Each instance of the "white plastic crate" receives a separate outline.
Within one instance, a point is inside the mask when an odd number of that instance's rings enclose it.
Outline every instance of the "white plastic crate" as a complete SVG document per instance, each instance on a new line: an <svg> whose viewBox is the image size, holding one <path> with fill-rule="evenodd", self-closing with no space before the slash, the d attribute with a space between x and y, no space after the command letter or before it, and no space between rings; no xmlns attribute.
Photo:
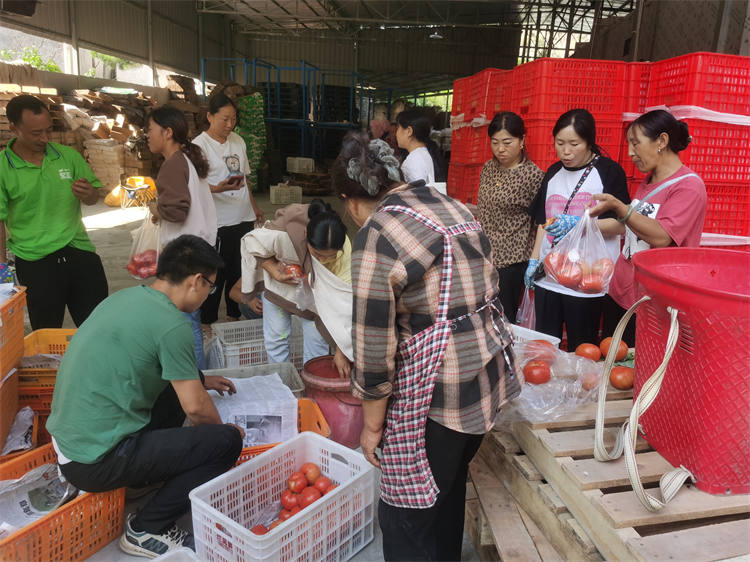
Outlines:
<svg viewBox="0 0 750 562"><path fill-rule="evenodd" d="M249 378L257 376L265 376L277 373L284 384L291 390L295 397L300 398L304 395L305 386L295 366L291 363L275 363L270 364L240 367L241 368L229 368L209 369L203 371L204 375L209 376L221 376L229 378Z"/></svg>
<svg viewBox="0 0 750 562"><path fill-rule="evenodd" d="M362 454L311 432L304 432L189 492L197 557L206 562L272 561L286 562L327 560L331 562L349 560L373 539L373 530L375 471ZM288 477L305 462L318 463L322 472L338 484L337 488L264 535L255 535L249 529L256 524L262 511L273 504L278 504L282 491L286 489Z"/></svg>
<svg viewBox="0 0 750 562"><path fill-rule="evenodd" d="M312 158L300 157L287 157L286 162L287 171L290 173L313 173L315 170L315 163Z"/></svg>
<svg viewBox="0 0 750 562"><path fill-rule="evenodd" d="M274 205L288 205L294 203L301 203L303 192L302 187L298 186L283 184L278 184L276 185L270 186L270 203Z"/></svg>
<svg viewBox="0 0 750 562"><path fill-rule="evenodd" d="M223 368L237 368L245 366L261 365L269 363L268 357L264 342L262 318L236 322L218 323L212 326L214 333L218 339L223 357ZM292 329L289 337L290 353L290 361L299 372L303 366L303 335L301 319L292 315Z"/></svg>

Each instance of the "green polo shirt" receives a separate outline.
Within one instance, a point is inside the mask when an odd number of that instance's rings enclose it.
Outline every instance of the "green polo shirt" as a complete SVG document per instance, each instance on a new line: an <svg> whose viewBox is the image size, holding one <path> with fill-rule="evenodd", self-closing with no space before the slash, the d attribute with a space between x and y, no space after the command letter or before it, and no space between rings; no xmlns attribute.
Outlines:
<svg viewBox="0 0 750 562"><path fill-rule="evenodd" d="M68 245L82 250L95 251L82 222L80 200L75 197L71 188L73 181L82 178L88 179L95 188L102 188L101 183L78 152L70 147L51 142L46 145L44 160L41 167L32 164L19 157L11 148L17 139L13 139L6 149L0 152L0 221L4 221L9 232L8 245L15 255L30 261L38 260Z"/></svg>

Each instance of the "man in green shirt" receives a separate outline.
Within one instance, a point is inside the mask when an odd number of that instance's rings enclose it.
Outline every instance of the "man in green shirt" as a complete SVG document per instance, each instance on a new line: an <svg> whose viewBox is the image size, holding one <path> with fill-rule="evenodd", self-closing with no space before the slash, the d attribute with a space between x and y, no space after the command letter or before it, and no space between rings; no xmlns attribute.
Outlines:
<svg viewBox="0 0 750 562"><path fill-rule="evenodd" d="M0 262L6 262L6 241L4 224L9 235L8 246L16 257L16 270L19 282L27 287L27 303L32 329L62 327L66 305L76 325L80 325L108 293L107 281L101 261L88 237L81 219L81 204L94 205L98 199L98 190L102 186L81 155L72 148L47 141L52 125L51 115L43 102L30 95L20 95L11 100L6 108L10 129L16 136L0 154Z"/></svg>
<svg viewBox="0 0 750 562"><path fill-rule="evenodd" d="M124 487L138 488L163 481L162 487L137 514L129 516L119 547L131 554L152 558L183 545L194 548L192 536L175 525L175 521L190 508L188 492L233 467L242 449L243 431L235 425L223 424L206 389L235 392L232 382L222 377L204 377L197 368L191 324L185 314L197 310L214 287L217 270L224 265L219 255L207 242L193 235L183 235L166 245L158 260L157 278L150 287L140 286L122 290L105 299L81 326L70 343L60 365L47 429L52 436L62 474L75 486L85 491L98 492ZM193 423L190 427L182 427L186 417Z"/></svg>

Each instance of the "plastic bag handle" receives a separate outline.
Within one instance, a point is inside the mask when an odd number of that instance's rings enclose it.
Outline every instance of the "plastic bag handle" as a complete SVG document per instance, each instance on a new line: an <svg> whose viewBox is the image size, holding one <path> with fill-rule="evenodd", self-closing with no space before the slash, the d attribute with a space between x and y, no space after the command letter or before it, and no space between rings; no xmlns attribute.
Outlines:
<svg viewBox="0 0 750 562"><path fill-rule="evenodd" d="M657 511L663 508L676 494L688 478L695 481L693 474L682 466L663 475L660 480L661 500L646 492L641 482L636 459L636 445L638 434L640 416L647 411L658 395L671 357L678 340L679 330L678 311L671 307L666 308L670 314L670 327L663 361L646 381L634 403L628 420L623 425L617 435L612 453L608 452L604 444L604 415L609 377L625 327L637 308L651 298L645 295L627 311L616 327L605 362L602 378L599 389L595 427L594 457L600 461L608 461L618 459L624 452L627 472L633 489L641 504L649 511Z"/></svg>

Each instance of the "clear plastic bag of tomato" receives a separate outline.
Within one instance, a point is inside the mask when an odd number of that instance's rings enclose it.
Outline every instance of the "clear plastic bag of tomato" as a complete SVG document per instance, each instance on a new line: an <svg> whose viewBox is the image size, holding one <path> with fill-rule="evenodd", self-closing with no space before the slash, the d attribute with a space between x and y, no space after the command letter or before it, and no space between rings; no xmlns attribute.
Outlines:
<svg viewBox="0 0 750 562"><path fill-rule="evenodd" d="M141 226L130 234L133 236L133 241L128 262L126 267L129 273L137 279L146 279L156 275L159 250L160 232L159 225L152 220L153 215L148 212Z"/></svg>
<svg viewBox="0 0 750 562"><path fill-rule="evenodd" d="M614 271L614 263L610 256L596 219L591 218L587 209L577 224L544 258L544 268L546 276L559 284L574 291L588 295L601 295L607 293L610 280Z"/></svg>

